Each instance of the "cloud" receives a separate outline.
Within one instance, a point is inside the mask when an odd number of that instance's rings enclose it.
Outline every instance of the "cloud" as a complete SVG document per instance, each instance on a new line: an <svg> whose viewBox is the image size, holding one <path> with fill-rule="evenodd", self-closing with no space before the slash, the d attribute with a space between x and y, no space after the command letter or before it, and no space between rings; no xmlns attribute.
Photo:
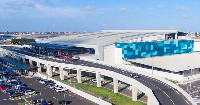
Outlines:
<svg viewBox="0 0 200 105"><path fill-rule="evenodd" d="M188 17L188 15L187 14L183 14L181 17L184 19L187 19Z"/></svg>
<svg viewBox="0 0 200 105"><path fill-rule="evenodd" d="M159 8L164 7L164 5L162 4L156 6Z"/></svg>
<svg viewBox="0 0 200 105"><path fill-rule="evenodd" d="M120 9L119 7L119 12L124 13L122 12L127 12L129 11L125 8L121 7Z"/></svg>
<svg viewBox="0 0 200 105"><path fill-rule="evenodd" d="M149 10L155 10L155 8L151 7L150 6Z"/></svg>
<svg viewBox="0 0 200 105"><path fill-rule="evenodd" d="M21 9L22 7L26 7L35 8L35 5L30 2L27 2L23 1L25 2L19 1L12 1L10 2L6 2L5 4L5 8L12 9Z"/></svg>
<svg viewBox="0 0 200 105"><path fill-rule="evenodd" d="M83 11L95 11L96 9L96 7L92 6L86 6L80 9Z"/></svg>
<svg viewBox="0 0 200 105"><path fill-rule="evenodd" d="M81 18L83 16L79 8L67 7L50 7L37 4L35 10L34 16L37 18L41 18L56 17L62 17L77 18Z"/></svg>
<svg viewBox="0 0 200 105"><path fill-rule="evenodd" d="M177 5L176 8L178 10L186 11L190 9L189 8L184 6Z"/></svg>

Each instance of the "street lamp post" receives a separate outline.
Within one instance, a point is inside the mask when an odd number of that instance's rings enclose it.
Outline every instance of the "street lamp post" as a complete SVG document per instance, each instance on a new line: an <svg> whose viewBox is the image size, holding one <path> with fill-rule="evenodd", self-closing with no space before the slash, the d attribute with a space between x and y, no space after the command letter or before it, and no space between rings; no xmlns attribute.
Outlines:
<svg viewBox="0 0 200 105"><path fill-rule="evenodd" d="M153 63L153 53L152 56L152 78L153 76L153 68L154 70Z"/></svg>

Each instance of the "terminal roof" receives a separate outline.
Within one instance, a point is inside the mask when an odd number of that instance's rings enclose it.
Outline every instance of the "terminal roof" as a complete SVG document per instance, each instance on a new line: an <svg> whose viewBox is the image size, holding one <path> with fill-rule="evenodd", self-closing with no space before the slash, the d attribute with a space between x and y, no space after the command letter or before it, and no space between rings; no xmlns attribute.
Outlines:
<svg viewBox="0 0 200 105"><path fill-rule="evenodd" d="M159 35L163 36L163 35L172 33L176 33L179 31L175 30L104 30L101 32L93 32L83 33L72 35L65 35L57 37L47 39L38 41L42 43L58 44L62 45L75 44L92 45L99 45L101 46L113 44L116 42L131 42L136 39L148 37L155 36L159 36Z"/></svg>

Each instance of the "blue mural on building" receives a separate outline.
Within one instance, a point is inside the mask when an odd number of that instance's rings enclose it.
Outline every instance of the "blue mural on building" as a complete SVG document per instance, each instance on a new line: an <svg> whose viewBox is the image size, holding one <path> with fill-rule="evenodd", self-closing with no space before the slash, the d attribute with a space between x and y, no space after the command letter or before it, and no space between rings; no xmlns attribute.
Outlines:
<svg viewBox="0 0 200 105"><path fill-rule="evenodd" d="M116 42L115 45L116 48L122 48L122 59L126 60L127 59L143 58L147 57L158 56L170 55L175 54L188 53L193 52L193 50L194 40L175 40L173 41L163 41L145 42L140 42L122 43Z"/></svg>

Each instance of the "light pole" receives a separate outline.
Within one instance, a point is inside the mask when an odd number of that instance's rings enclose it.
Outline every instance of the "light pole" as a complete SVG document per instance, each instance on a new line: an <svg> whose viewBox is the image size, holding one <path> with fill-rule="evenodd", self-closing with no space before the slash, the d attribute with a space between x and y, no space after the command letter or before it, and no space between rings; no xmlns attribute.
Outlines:
<svg viewBox="0 0 200 105"><path fill-rule="evenodd" d="M153 68L154 70L153 63L153 52L152 55L152 78L153 76Z"/></svg>

